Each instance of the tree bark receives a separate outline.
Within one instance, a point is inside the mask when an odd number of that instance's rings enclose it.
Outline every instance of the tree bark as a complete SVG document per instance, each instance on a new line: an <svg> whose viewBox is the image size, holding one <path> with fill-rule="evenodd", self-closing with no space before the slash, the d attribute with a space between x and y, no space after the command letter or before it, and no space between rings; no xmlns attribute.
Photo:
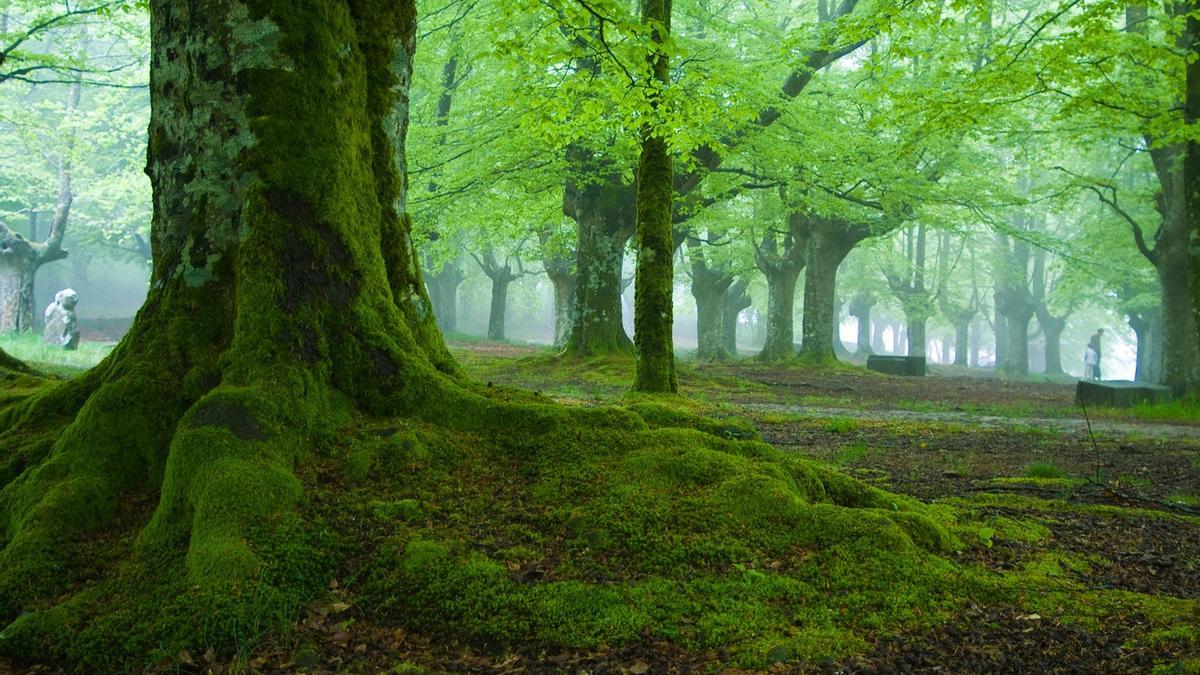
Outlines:
<svg viewBox="0 0 1200 675"><path fill-rule="evenodd" d="M1131 312L1128 316L1128 323L1135 333L1136 339L1136 360L1135 381L1160 384L1162 375L1162 342L1161 338L1162 326L1161 307L1141 312Z"/></svg>
<svg viewBox="0 0 1200 675"><path fill-rule="evenodd" d="M577 288L575 275L570 273L551 273L549 269L547 271L553 287L554 299L554 346L563 348L569 340L574 322L574 316Z"/></svg>
<svg viewBox="0 0 1200 675"><path fill-rule="evenodd" d="M432 273L427 272L427 286L439 328L445 332L457 332L457 293L461 284L465 279L465 275L458 265L452 262L446 262L438 272Z"/></svg>
<svg viewBox="0 0 1200 675"><path fill-rule="evenodd" d="M673 333L674 238L673 227L674 179L673 162L664 129L648 121L642 129L642 150L637 179L636 214L637 260L635 283L635 338L636 370L633 389L640 392L673 393L678 387L674 356ZM649 56L654 87L669 86L669 60L664 45L670 34L672 0L642 0L642 22L650 28L652 52ZM650 93L650 107L657 114L660 105L659 94Z"/></svg>
<svg viewBox="0 0 1200 675"><path fill-rule="evenodd" d="M970 335L971 319L955 321L955 357L952 365L965 367L969 366L969 357L971 349Z"/></svg>
<svg viewBox="0 0 1200 675"><path fill-rule="evenodd" d="M710 263L705 254L702 243L691 237L688 241L687 254L690 262L691 276L691 291L696 303L697 311L697 335L698 341L697 358L702 360L717 361L725 360L729 355L725 348L723 328L727 295L734 281L734 277L727 266Z"/></svg>
<svg viewBox="0 0 1200 675"><path fill-rule="evenodd" d="M741 312L752 305L751 297L747 291L748 281L744 278L739 278L729 289L725 298L722 322L722 342L725 353L730 356L736 356L738 352L737 347L737 331Z"/></svg>
<svg viewBox="0 0 1200 675"><path fill-rule="evenodd" d="M575 356L590 356L617 353L633 353L633 344L626 333L622 320L622 267L626 245L633 233L635 189L621 183L618 177L610 177L595 183L580 184L568 183L564 199L564 211L576 221L578 228L576 255L577 282L572 327L563 353ZM591 165L581 159L575 159L581 170L589 169Z"/></svg>
<svg viewBox="0 0 1200 675"><path fill-rule="evenodd" d="M505 326L508 291L512 278L504 276L492 277L492 288L488 326L488 339L503 342L506 338Z"/></svg>

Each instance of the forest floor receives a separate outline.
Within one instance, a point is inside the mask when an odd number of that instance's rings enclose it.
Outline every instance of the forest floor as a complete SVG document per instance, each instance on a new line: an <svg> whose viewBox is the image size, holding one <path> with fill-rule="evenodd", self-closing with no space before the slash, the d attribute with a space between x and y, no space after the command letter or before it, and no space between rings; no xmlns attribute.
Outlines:
<svg viewBox="0 0 1200 675"><path fill-rule="evenodd" d="M739 361L727 363L680 362L681 394L708 403L714 415L752 419L764 440L780 448L830 462L851 475L888 490L946 503L1050 533L1039 541L998 540L973 552L988 568L1011 569L1044 555L1061 555L1061 574L1086 589L1125 590L1155 597L1200 600L1200 409L1192 403L1121 410L1080 410L1074 403L1074 385L1032 380L1006 380L935 367L926 378L887 377L846 365L820 369ZM916 669L949 672L1145 672L1168 663L1167 672L1200 672L1200 644L1154 646L1138 642L1148 619L1135 613L1091 625L1063 607L1063 617L1013 606L974 606L956 621L915 634L889 637L876 643L871 651L841 662L808 664L811 672L908 672ZM533 389L568 403L618 403L628 386L630 363L608 360L561 360L538 348L486 343L453 343L452 349L468 373L487 382ZM473 672L688 672L712 655L683 654L659 644L598 654L561 654L542 667L532 655L515 655L508 664L481 663L465 668Z"/></svg>
<svg viewBox="0 0 1200 675"><path fill-rule="evenodd" d="M1191 611L1200 626L1200 410L1192 403L1122 410L1081 411L1074 405L1072 385L1040 381L1009 381L935 368L928 378L892 378L841 365L816 369L795 364L767 365L741 360L728 363L680 362L681 393L711 416L751 420L764 440L781 449L828 462L845 473L885 489L954 508L992 526L979 530L977 544L958 554L960 563L996 571L1039 570L1039 582L1011 605L969 600L958 618L898 634L868 635L864 651L835 661L781 663L769 672L1200 672L1200 636L1193 630L1157 630L1160 617ZM290 637L263 646L231 667L210 654L181 654L171 667L186 672L314 672L627 673L714 672L714 664L728 664L727 655L715 651L695 652L657 641L593 650L553 651L533 644L497 655L463 649L452 637L441 641L372 622L356 610L353 597L333 583L329 601L311 609ZM504 344L453 342L450 347L468 374L490 385L523 387L576 406L621 403L633 369L631 359L564 360L545 349ZM0 659L0 675L12 667Z"/></svg>

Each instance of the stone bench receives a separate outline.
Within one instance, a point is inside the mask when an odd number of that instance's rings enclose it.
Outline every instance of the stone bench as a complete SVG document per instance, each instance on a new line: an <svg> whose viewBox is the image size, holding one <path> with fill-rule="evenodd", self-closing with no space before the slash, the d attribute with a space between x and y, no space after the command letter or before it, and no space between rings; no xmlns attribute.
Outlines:
<svg viewBox="0 0 1200 675"><path fill-rule="evenodd" d="M1077 405L1088 407L1129 407L1142 403L1158 404L1168 401L1173 397L1170 388L1146 383L1123 381L1102 381L1080 380L1077 385L1076 398Z"/></svg>
<svg viewBox="0 0 1200 675"><path fill-rule="evenodd" d="M874 371L891 375L924 377L926 373L926 359L922 357L875 355L870 355L867 360L867 366L868 370Z"/></svg>

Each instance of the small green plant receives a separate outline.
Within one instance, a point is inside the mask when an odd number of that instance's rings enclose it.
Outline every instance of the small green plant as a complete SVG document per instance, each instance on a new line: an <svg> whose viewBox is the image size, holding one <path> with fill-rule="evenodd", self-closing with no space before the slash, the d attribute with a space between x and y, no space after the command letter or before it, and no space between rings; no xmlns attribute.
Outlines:
<svg viewBox="0 0 1200 675"><path fill-rule="evenodd" d="M1032 478L1036 478L1055 479L1064 478L1066 474L1062 469L1051 463L1045 462L1036 462L1029 465L1026 471L1026 476Z"/></svg>
<svg viewBox="0 0 1200 675"><path fill-rule="evenodd" d="M982 544L989 549L993 547L994 543L994 538L996 531L994 527L986 526L979 529L977 534L980 542Z"/></svg>

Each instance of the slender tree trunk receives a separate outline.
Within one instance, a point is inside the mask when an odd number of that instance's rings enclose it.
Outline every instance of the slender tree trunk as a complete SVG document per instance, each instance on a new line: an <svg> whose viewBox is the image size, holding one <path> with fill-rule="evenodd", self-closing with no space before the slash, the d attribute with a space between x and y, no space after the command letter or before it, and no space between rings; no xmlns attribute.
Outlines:
<svg viewBox="0 0 1200 675"><path fill-rule="evenodd" d="M1061 345L1061 337L1066 325L1065 319L1056 317L1043 321L1039 317L1039 323L1043 329L1045 349L1045 364L1044 373L1048 375L1062 375L1064 371L1062 366Z"/></svg>
<svg viewBox="0 0 1200 675"><path fill-rule="evenodd" d="M697 333L698 343L697 358L704 360L724 360L727 356L724 346L722 323L724 319L727 288L715 288L699 289L693 283L693 293L697 309Z"/></svg>
<svg viewBox="0 0 1200 675"><path fill-rule="evenodd" d="M636 206L637 265L635 283L635 333L636 373L633 387L634 391L674 393L678 388L674 359L673 332L674 239L672 217L674 194L673 162L664 129L647 122L642 131L642 152L638 172ZM662 46L670 35L671 15L671 0L642 0L642 22L650 27L654 51L650 57L653 78L656 85L664 87L669 85L669 58ZM660 103L656 94L650 94L651 107L657 112Z"/></svg>
<svg viewBox="0 0 1200 675"><path fill-rule="evenodd" d="M873 353L871 341L871 311L875 303L870 294L865 292L859 292L850 304L850 314L856 318L857 324L857 343L856 352L860 355L869 355Z"/></svg>
<svg viewBox="0 0 1200 675"><path fill-rule="evenodd" d="M1175 380L1171 383L1182 394L1200 395L1200 143L1192 136L1186 145L1184 167L1184 200L1188 215L1186 229L1187 233L1191 290L1191 348L1189 373L1186 381ZM1200 121L1200 8L1195 0L1191 0L1183 6L1188 10L1184 37L1189 50L1185 74L1184 123L1193 130Z"/></svg>
<svg viewBox="0 0 1200 675"><path fill-rule="evenodd" d="M1162 292L1164 382L1180 395L1196 391L1200 379L1200 340L1198 336L1192 302L1193 296L1190 279L1180 272L1185 268L1183 260L1185 253L1165 246L1160 242L1158 251L1162 261L1159 267L1159 276Z"/></svg>
<svg viewBox="0 0 1200 675"><path fill-rule="evenodd" d="M1007 375L1025 375L1029 373L1029 324L1035 314L1032 305L1026 306L1015 306L1005 314L1007 356L1004 363L1003 370Z"/></svg>
<svg viewBox="0 0 1200 675"><path fill-rule="evenodd" d="M697 307L697 333L698 343L697 358L704 360L725 360L729 355L725 349L722 326L725 316L725 306L728 294L734 280L733 276L724 265L711 265L705 255L702 242L689 238L687 250L691 271L691 291Z"/></svg>
<svg viewBox="0 0 1200 675"><path fill-rule="evenodd" d="M965 367L969 366L969 358L971 350L970 330L972 321L970 318L966 320L960 320L955 322L955 357L952 365Z"/></svg>
<svg viewBox="0 0 1200 675"><path fill-rule="evenodd" d="M427 286L439 327L445 332L455 332L457 328L457 296L458 290L465 277L463 272L455 263L445 263L439 272L427 274Z"/></svg>
<svg viewBox="0 0 1200 675"><path fill-rule="evenodd" d="M553 286L554 300L554 345L560 347L565 346L569 339L574 322L574 313L576 301L576 277L572 274L567 273L563 274L553 274L549 276Z"/></svg>
<svg viewBox="0 0 1200 675"><path fill-rule="evenodd" d="M887 352L884 340L884 334L887 327L887 322L877 318L874 323L874 327L872 331L871 346L871 352L878 354L883 354Z"/></svg>
<svg viewBox="0 0 1200 675"><path fill-rule="evenodd" d="M492 287L488 327L488 339L503 342L506 338L505 326L508 291L512 279L506 276L491 277Z"/></svg>

